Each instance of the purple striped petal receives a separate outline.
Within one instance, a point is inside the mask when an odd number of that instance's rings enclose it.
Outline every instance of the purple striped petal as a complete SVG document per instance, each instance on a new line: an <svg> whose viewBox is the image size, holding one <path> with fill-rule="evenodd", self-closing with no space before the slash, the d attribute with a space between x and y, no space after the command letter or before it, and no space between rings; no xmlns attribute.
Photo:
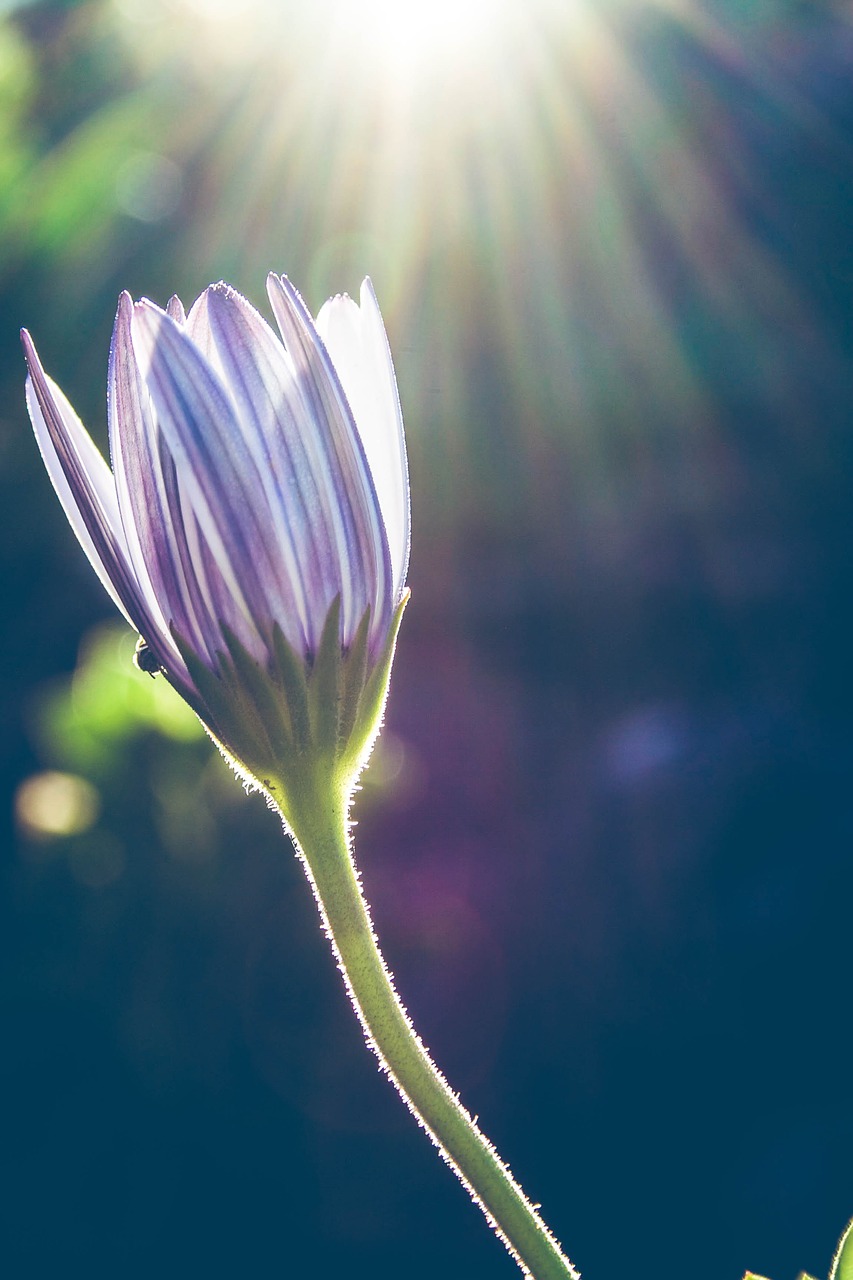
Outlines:
<svg viewBox="0 0 853 1280"><path fill-rule="evenodd" d="M231 392L247 443L260 476L272 524L272 536L283 566L283 589L277 620L296 651L315 652L328 608L340 589L338 563L332 552L328 485L322 485L323 471L312 455L320 448L314 430L304 430L302 404L291 367L278 337L243 297L225 285L215 285L204 292L191 309L186 330Z"/></svg>
<svg viewBox="0 0 853 1280"><path fill-rule="evenodd" d="M70 524L106 590L130 624L149 642L159 660L165 665L167 655L161 631L134 573L121 519L115 485L110 470L63 393L45 374L30 336L24 330L22 339L30 375L27 381L27 403L37 440L47 470ZM188 679L183 663L175 653L178 678Z"/></svg>
<svg viewBox="0 0 853 1280"><path fill-rule="evenodd" d="M120 299L111 348L108 387L108 412L111 452L119 507L136 576L148 596L153 598L162 631L171 639L170 623L211 666L214 660L214 650L210 644L209 610L204 609L195 571L189 561L180 504L177 495L173 461L161 439L148 391L142 380L133 351L131 339L132 298L125 292Z"/></svg>
<svg viewBox="0 0 853 1280"><path fill-rule="evenodd" d="M371 473L351 412L333 364L299 295L285 278L272 275L268 279L268 293L292 364L303 403L303 415L309 429L322 445L323 476L318 481L329 496L332 518L330 529L340 570L342 636L345 644L351 643L366 606L371 606L371 646L374 652L386 633L391 613L393 588L387 540Z"/></svg>
<svg viewBox="0 0 853 1280"><path fill-rule="evenodd" d="M254 655L263 661L282 588L281 564L276 558L270 514L263 496L263 484L231 399L222 382L184 330L150 302L136 303L131 320L131 340L140 371L150 393L163 441L175 464L174 517L189 509L198 527L200 562L199 585L207 588L214 620L227 624ZM185 517L183 523L186 532L192 523Z"/></svg>

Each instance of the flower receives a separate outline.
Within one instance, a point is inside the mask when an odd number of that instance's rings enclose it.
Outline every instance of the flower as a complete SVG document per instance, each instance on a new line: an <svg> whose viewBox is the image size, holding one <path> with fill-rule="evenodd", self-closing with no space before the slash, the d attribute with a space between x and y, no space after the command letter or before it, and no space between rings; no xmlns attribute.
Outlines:
<svg viewBox="0 0 853 1280"><path fill-rule="evenodd" d="M145 670L159 668L194 709L229 755L257 777L290 756L322 755L356 773L378 728L405 590L410 528L407 468L401 413L390 350L372 284L365 279L358 304L346 295L328 300L314 320L288 279L271 274L266 284L282 340L243 296L222 282L208 287L187 314L175 297L165 310L122 293L113 332L108 381L109 468L60 388L47 377L28 333L22 335L28 367L27 404L42 456L70 523L107 591L140 636Z"/></svg>

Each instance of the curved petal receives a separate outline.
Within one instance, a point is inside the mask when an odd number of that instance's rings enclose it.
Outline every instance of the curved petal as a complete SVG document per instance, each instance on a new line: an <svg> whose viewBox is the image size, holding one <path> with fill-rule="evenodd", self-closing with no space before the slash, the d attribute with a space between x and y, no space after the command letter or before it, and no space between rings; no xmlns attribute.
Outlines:
<svg viewBox="0 0 853 1280"><path fill-rule="evenodd" d="M297 651L316 653L325 616L340 588L340 575L335 550L328 490L316 432L305 429L304 408L292 366L279 339L262 318L240 294L224 285L214 285L204 292L191 309L186 330L231 393L262 484L273 526L274 542L282 563L282 600L276 620Z"/></svg>
<svg viewBox="0 0 853 1280"><path fill-rule="evenodd" d="M340 569L342 639L345 644L352 642L366 607L371 607L371 647L374 651L387 632L392 608L393 585L387 539L375 488L361 440L335 368L301 298L284 277L268 276L268 292L293 368L303 403L303 416L308 428L322 444L324 471L320 486L328 492L336 551Z"/></svg>
<svg viewBox="0 0 853 1280"><path fill-rule="evenodd" d="M145 610L133 572L124 535L112 473L73 408L59 388L45 373L29 334L22 330L22 338L29 374L26 385L27 405L39 448L51 481L71 526L104 587L131 626L140 631Z"/></svg>
<svg viewBox="0 0 853 1280"><path fill-rule="evenodd" d="M131 336L132 299L124 292L119 302L110 353L108 385L108 413L111 453L120 513L136 577L175 656L181 661L169 627L172 623L186 642L212 666L216 649L209 643L210 627L203 625L209 612L201 600L195 571L189 566L179 504L174 501L173 463L162 443L148 392L141 378L132 349Z"/></svg>
<svg viewBox="0 0 853 1280"><path fill-rule="evenodd" d="M185 330L150 302L143 301L134 305L131 321L131 341L140 373L150 393L162 437L174 462L178 491L182 503L188 503L199 529L202 549L215 573L206 573L216 619L230 626L259 661L267 657L281 589L281 570L276 554L269 510L263 498L263 484L228 391Z"/></svg>
<svg viewBox="0 0 853 1280"><path fill-rule="evenodd" d="M167 304L166 309L167 314L179 325L182 326L186 323L186 313L181 299L176 295L172 295Z"/></svg>
<svg viewBox="0 0 853 1280"><path fill-rule="evenodd" d="M410 505L408 472L402 414L389 344L371 280L367 277L361 285L360 306L344 294L326 302L317 317L316 325L336 369L353 413L372 474L386 530L392 567L395 604L399 599L406 579L410 544Z"/></svg>

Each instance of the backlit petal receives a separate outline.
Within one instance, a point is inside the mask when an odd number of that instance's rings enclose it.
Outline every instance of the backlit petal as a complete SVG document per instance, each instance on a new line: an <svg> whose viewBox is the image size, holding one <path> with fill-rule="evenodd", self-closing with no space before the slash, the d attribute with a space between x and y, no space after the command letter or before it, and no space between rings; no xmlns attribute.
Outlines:
<svg viewBox="0 0 853 1280"><path fill-rule="evenodd" d="M57 385L46 376L29 334L24 331L22 337L30 375L26 385L27 404L41 454L52 483L74 532L105 588L130 624L139 630L139 610L135 607L137 594L123 532L112 474L76 413Z"/></svg>
<svg viewBox="0 0 853 1280"><path fill-rule="evenodd" d="M191 309L186 330L229 389L262 484L272 526L272 536L282 563L282 593L277 621L297 651L315 652L324 618L340 587L338 566L331 529L334 522L328 486L324 481L323 449L315 431L306 428L303 403L292 366L279 339L260 316L241 295L221 284L206 290Z"/></svg>
<svg viewBox="0 0 853 1280"><path fill-rule="evenodd" d="M337 372L353 413L371 471L386 531L392 568L394 600L398 600L405 582L410 545L410 508L408 475L402 415L390 349L372 283L366 278L361 287L360 307L346 295L330 299L317 315L317 327Z"/></svg>
<svg viewBox="0 0 853 1280"><path fill-rule="evenodd" d="M173 650L170 623L211 664L215 653L209 642L210 614L201 608L196 573L188 563L179 505L174 494L173 463L160 436L152 403L135 361L130 332L133 303L127 292L120 299L111 348L108 387L108 411L110 443L118 501L130 555L137 578Z"/></svg>
<svg viewBox="0 0 853 1280"><path fill-rule="evenodd" d="M392 583L387 538L369 465L349 406L334 367L301 298L286 279L272 275L268 279L269 296L292 364L303 403L303 414L307 429L313 432L324 447L324 478L320 483L329 495L335 551L341 570L341 623L344 642L350 644L366 607L371 606L373 650L387 631L391 609Z"/></svg>
<svg viewBox="0 0 853 1280"><path fill-rule="evenodd" d="M271 629L281 588L281 564L277 561L270 516L256 462L247 443L232 400L216 373L184 330L150 302L136 303L131 321L132 342L142 377L148 388L165 445L173 458L180 499L189 504L216 574L206 576L218 618L229 626L256 656L263 659L268 651L265 632Z"/></svg>

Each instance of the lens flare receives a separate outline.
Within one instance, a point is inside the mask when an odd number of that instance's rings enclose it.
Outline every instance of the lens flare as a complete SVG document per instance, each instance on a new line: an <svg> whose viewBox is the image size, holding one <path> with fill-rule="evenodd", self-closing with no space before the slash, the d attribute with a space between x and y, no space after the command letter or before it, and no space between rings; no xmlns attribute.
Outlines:
<svg viewBox="0 0 853 1280"><path fill-rule="evenodd" d="M506 14L507 6L498 0L432 0L431 4L418 0L402 3L398 0L367 0L358 6L341 5L341 12L359 35L364 46L374 57L380 57L399 72L410 74L415 71L427 71L434 63L461 56L474 59L496 32Z"/></svg>

